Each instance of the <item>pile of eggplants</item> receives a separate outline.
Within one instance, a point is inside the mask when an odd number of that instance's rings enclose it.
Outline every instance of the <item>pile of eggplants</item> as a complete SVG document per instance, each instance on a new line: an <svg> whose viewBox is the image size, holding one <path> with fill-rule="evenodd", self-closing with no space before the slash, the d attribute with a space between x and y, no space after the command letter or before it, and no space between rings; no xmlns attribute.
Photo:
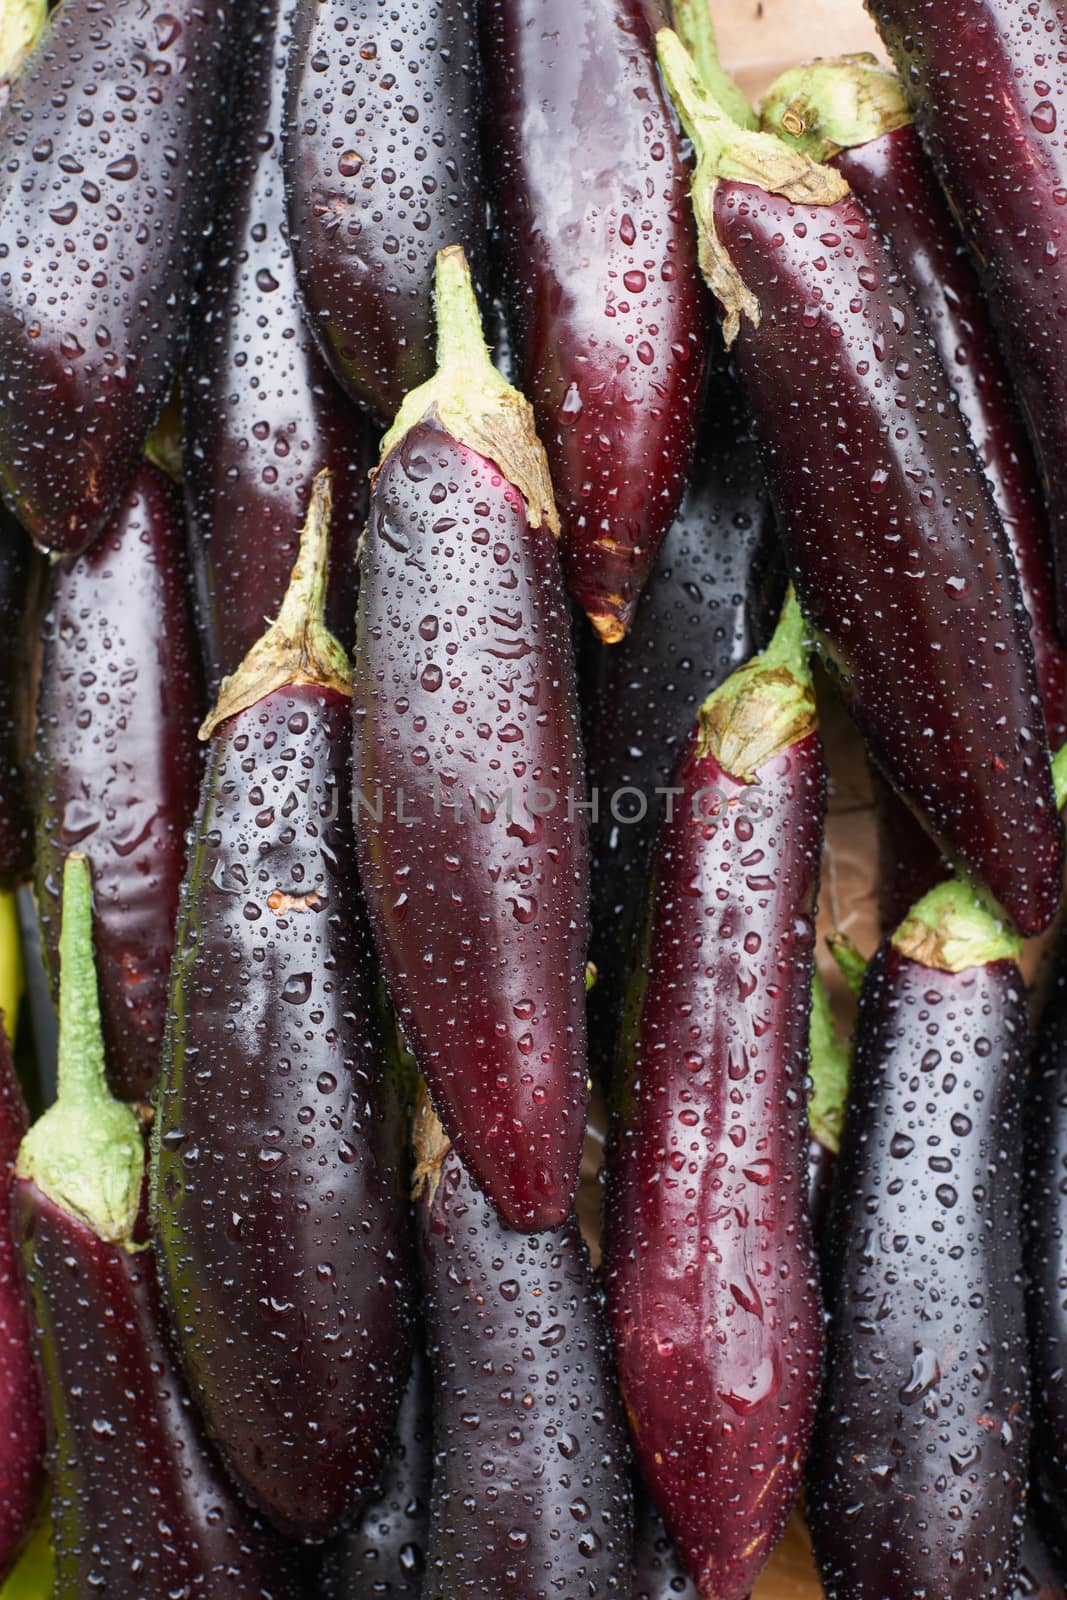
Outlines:
<svg viewBox="0 0 1067 1600"><path fill-rule="evenodd" d="M1040 994L1024 948L1060 917L1067 787L1067 24L1050 0L867 0L893 65L854 55L789 68L754 110L723 71L706 0L56 0L0 0L0 996L0 1600L671 1600L747 1600L799 1517L827 1600L1062 1598L1067 1558L1067 945ZM880 947L835 946L852 1002L815 937L843 728L848 758L868 763Z"/></svg>

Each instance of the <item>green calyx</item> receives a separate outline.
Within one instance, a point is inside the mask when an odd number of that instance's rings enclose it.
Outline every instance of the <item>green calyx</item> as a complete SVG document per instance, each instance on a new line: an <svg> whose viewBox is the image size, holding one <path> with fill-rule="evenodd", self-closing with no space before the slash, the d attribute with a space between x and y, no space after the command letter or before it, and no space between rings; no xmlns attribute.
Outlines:
<svg viewBox="0 0 1067 1600"><path fill-rule="evenodd" d="M767 649L735 672L704 701L699 713L700 736L698 755L712 754L724 772L744 782L757 782L759 770L777 754L815 731L817 724L816 705L807 650L805 625L795 594L790 587L779 624Z"/></svg>
<svg viewBox="0 0 1067 1600"><path fill-rule="evenodd" d="M674 29L693 59L696 70L724 110L741 127L756 129L759 122L746 97L724 70L720 60L715 29L708 0L674 0L671 9Z"/></svg>
<svg viewBox="0 0 1067 1600"><path fill-rule="evenodd" d="M861 990L869 963L855 944L848 936L838 930L826 938L827 946L852 995L858 997Z"/></svg>
<svg viewBox="0 0 1067 1600"><path fill-rule="evenodd" d="M1051 763L1056 808L1061 811L1067 803L1067 744L1063 744L1052 756Z"/></svg>
<svg viewBox="0 0 1067 1600"><path fill-rule="evenodd" d="M663 80L696 152L697 164L690 193L697 225L701 272L724 312L723 332L728 346L738 334L742 315L758 327L760 312L758 301L742 279L718 236L714 214L716 185L723 179L742 182L806 205L833 204L848 194L848 184L835 170L821 166L772 135L738 126L704 78L678 35L671 29L660 30L655 37Z"/></svg>
<svg viewBox="0 0 1067 1600"><path fill-rule="evenodd" d="M0 87L9 84L16 76L37 42L47 17L48 0L0 0Z"/></svg>
<svg viewBox="0 0 1067 1600"><path fill-rule="evenodd" d="M1021 939L999 906L986 892L964 878L956 878L937 886L915 904L892 938L892 945L908 959L937 971L956 973L1003 959L1018 960L1022 947Z"/></svg>
<svg viewBox="0 0 1067 1600"><path fill-rule="evenodd" d="M782 73L764 96L761 107L760 127L818 163L827 161L840 151L862 145L913 121L899 78L870 54L863 53L816 61Z"/></svg>
<svg viewBox="0 0 1067 1600"><path fill-rule="evenodd" d="M828 993L819 972L814 971L812 983L812 1000L809 1027L809 1072L811 1086L808 1103L809 1132L822 1145L837 1154L844 1118L850 1069L850 1048L839 1036L834 1026Z"/></svg>
<svg viewBox="0 0 1067 1600"><path fill-rule="evenodd" d="M132 1249L144 1172L144 1147L138 1118L133 1109L112 1096L107 1084L97 982L92 943L92 899L89 866L84 855L71 854L64 865L60 949L58 1099L25 1135L16 1161L16 1176L30 1181L66 1213L83 1223L104 1241Z"/></svg>
<svg viewBox="0 0 1067 1600"><path fill-rule="evenodd" d="M433 377L407 395L381 445L380 466L415 425L432 418L460 442L492 462L524 498L530 527L539 527L544 521L557 537L560 529L545 452L537 435L531 405L494 367L484 336L479 310L465 254L459 246L438 251L435 273L437 329L437 370Z"/></svg>
<svg viewBox="0 0 1067 1600"><path fill-rule="evenodd" d="M332 481L329 469L323 469L314 480L308 514L303 528L296 563L278 616L245 657L236 671L222 682L216 706L203 723L198 736L206 741L224 721L258 703L268 694L288 686L313 685L351 697L351 670L345 651L326 626L324 618L328 572L329 529L332 506Z"/></svg>

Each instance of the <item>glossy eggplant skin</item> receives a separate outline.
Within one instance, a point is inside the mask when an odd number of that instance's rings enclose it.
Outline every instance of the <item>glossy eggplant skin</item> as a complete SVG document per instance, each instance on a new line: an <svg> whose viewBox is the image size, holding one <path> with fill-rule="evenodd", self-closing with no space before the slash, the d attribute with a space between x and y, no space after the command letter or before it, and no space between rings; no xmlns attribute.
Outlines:
<svg viewBox="0 0 1067 1600"><path fill-rule="evenodd" d="M35 1366L16 1243L11 1224L11 1199L15 1158L29 1122L5 1030L0 1025L0 1581L9 1572L31 1530L41 1499L43 1487L44 1419L41 1391Z"/></svg>
<svg viewBox="0 0 1067 1600"><path fill-rule="evenodd" d="M695 1584L682 1565L661 1518L646 1495L639 1492L636 1498L634 1564L634 1577L631 1600L699 1600Z"/></svg>
<svg viewBox="0 0 1067 1600"><path fill-rule="evenodd" d="M365 517L370 459L366 426L338 389L303 317L295 266L286 237L281 142L291 0L257 0L235 99L230 153L192 326L184 390L184 477L200 628L211 692L238 666L280 607L296 555L313 479L324 466L332 472L330 621L336 634L350 644L355 610L356 545Z"/></svg>
<svg viewBox="0 0 1067 1600"><path fill-rule="evenodd" d="M1048 505L1057 578L1057 613L1061 634L1067 624L1067 214L1067 148L1063 137L1067 92L1061 59L1067 47L1067 16L1053 0L868 0L868 7L903 80L923 141L978 265L984 291L999 332L1039 462Z"/></svg>
<svg viewBox="0 0 1067 1600"><path fill-rule="evenodd" d="M14 1209L48 1414L52 1515L56 1555L55 1600L81 1600L96 1592L124 1600L170 1600L177 1594L223 1600L294 1600L299 1593L281 1548L238 1497L209 1448L164 1333L153 1253L109 1244L25 1179L15 1184Z"/></svg>
<svg viewBox="0 0 1067 1600"><path fill-rule="evenodd" d="M745 1600L780 1535L799 1486L817 1402L822 1353L821 1306L807 1209L807 1128L803 1090L825 781L819 736L811 731L759 767L757 784L748 785L724 772L712 751L702 752L699 726L677 766L675 816L665 821L657 851L640 1001L624 1058L632 1084L612 1133L605 1218L605 1283L615 1352L639 1467L701 1595Z"/></svg>
<svg viewBox="0 0 1067 1600"><path fill-rule="evenodd" d="M244 1493L280 1530L295 1537L321 1538L337 1530L372 1488L385 1458L409 1366L408 1220L399 1171L400 1132L385 1095L369 940L361 918L347 798L350 707L339 692L306 684L276 690L225 721L213 736L177 932L164 1067L153 1142L152 1220L165 1292L182 1361L205 1424Z"/></svg>
<svg viewBox="0 0 1067 1600"><path fill-rule="evenodd" d="M599 796L599 816L591 828L591 956L598 978L589 996L590 1055L602 1080L611 1072L621 1011L647 904L652 852L666 797L655 792L668 786L701 702L763 643L780 600L773 522L758 456L758 444L738 386L722 360L713 368L695 466L681 505L641 597L627 638L611 647L590 636L581 661L583 716L590 788ZM613 813L611 799L625 788L644 796L645 814L632 822L640 808L636 796L621 797Z"/></svg>
<svg viewBox="0 0 1067 1600"><path fill-rule="evenodd" d="M461 244L478 282L485 266L485 200L480 168L479 129L481 101L474 0L406 0L402 8L375 0L300 0L295 20L285 148L291 238L309 318L339 381L383 428L391 422L405 395L433 375L435 332L432 293L434 261L439 249Z"/></svg>
<svg viewBox="0 0 1067 1600"><path fill-rule="evenodd" d="M912 124L840 153L832 160L887 239L913 290L981 461L1008 539L1030 625L1030 634L1050 747L1056 750L1067 738L1067 654L1057 635L1048 527L1033 455L976 274L961 247L959 236Z"/></svg>
<svg viewBox="0 0 1067 1600"><path fill-rule="evenodd" d="M24 623L35 576L35 560L32 545L15 518L0 505L0 889L11 889L31 875L33 860L33 820L26 789L23 756L23 703L28 673L24 647L26 643Z"/></svg>
<svg viewBox="0 0 1067 1600"><path fill-rule="evenodd" d="M950 866L912 811L873 766L871 771L878 849L878 912L880 929L883 934L890 933L903 921L911 907L937 884L952 875Z"/></svg>
<svg viewBox="0 0 1067 1600"><path fill-rule="evenodd" d="M53 13L42 38L14 84L0 123L0 479L5 498L38 544L47 550L78 554L101 532L136 468L143 442L174 378L191 286L212 199L212 175L225 105L224 70L239 8L206 0L116 0L103 9L93 0L71 0Z"/></svg>
<svg viewBox="0 0 1067 1600"><path fill-rule="evenodd" d="M374 486L362 555L354 687L354 807L361 877L375 939L397 1014L450 1137L507 1226L532 1230L560 1225L570 1212L578 1175L587 1094L584 966L588 940L588 872L583 770L567 609L554 539L545 525L531 528L523 499L484 458L459 443L434 421L424 421L389 453Z"/></svg>
<svg viewBox="0 0 1067 1600"><path fill-rule="evenodd" d="M499 231L522 389L535 408L538 431L547 452L562 523L561 551L570 592L608 641L616 641L632 622L635 604L678 508L695 451L708 343L708 319L687 207L689 174L658 76L650 26L640 0L489 0L481 7L490 137L494 160Z"/></svg>
<svg viewBox="0 0 1067 1600"><path fill-rule="evenodd" d="M38 703L34 792L36 815L35 883L44 947L56 979L63 859L76 848L90 856L94 878L94 933L110 1084L119 1098L148 1100L157 1081L167 1006L167 985L188 827L194 813L201 764L196 732L202 708L198 651L188 592L180 495L158 468L144 461L123 495L117 513L91 552L52 565Z"/></svg>
<svg viewBox="0 0 1067 1600"><path fill-rule="evenodd" d="M611 1365L607 1335L586 1247L573 1214L560 1230L530 1237L503 1228L451 1149L415 1206L425 1292L429 1345L435 1386L433 1483L424 1600L484 1600L484 1596L513 1594L526 1600L630 1598L632 1575L632 1510L625 1423Z"/></svg>
<svg viewBox="0 0 1067 1600"><path fill-rule="evenodd" d="M909 1600L934 1593L1004 1600L1013 1593L1027 1474L1028 1409L1020 1234L1022 1144L1021 1095L1026 1019L1025 987L1015 962L999 960L952 975L920 965L886 943L871 963L861 997L851 1089L828 1239L831 1291L827 1378L808 1473L807 1514L828 1600Z"/></svg>
<svg viewBox="0 0 1067 1600"><path fill-rule="evenodd" d="M1058 1562L1046 1547L1035 1524L1033 1516L1028 1516L1024 1530L1013 1600L1067 1600L1067 1592Z"/></svg>
<svg viewBox="0 0 1067 1600"><path fill-rule="evenodd" d="M722 182L715 193L715 217L723 245L762 308L758 330L746 321L734 348L766 449L770 478L798 598L876 763L917 811L940 848L980 877L1025 935L1046 927L1060 899L1064 832L1056 809L1026 617L1004 530L943 370L930 348L922 312L858 201L849 196L833 205L802 207L744 184Z"/></svg>
<svg viewBox="0 0 1067 1600"><path fill-rule="evenodd" d="M420 1600L425 1570L432 1466L431 1385L428 1360L416 1342L411 1375L401 1404L390 1457L374 1496L364 1508L356 1525L330 1545L323 1559L319 1592L328 1600Z"/></svg>

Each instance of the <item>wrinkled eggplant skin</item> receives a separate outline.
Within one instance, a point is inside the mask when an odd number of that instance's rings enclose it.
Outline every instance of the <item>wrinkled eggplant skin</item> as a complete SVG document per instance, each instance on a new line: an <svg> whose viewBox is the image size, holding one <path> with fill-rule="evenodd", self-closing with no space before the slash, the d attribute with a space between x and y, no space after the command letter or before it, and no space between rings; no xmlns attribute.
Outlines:
<svg viewBox="0 0 1067 1600"><path fill-rule="evenodd" d="M1002 960L951 975L916 964L887 943L871 963L861 998L851 1090L828 1240L831 1290L827 1378L808 1473L807 1514L828 1600L911 1600L920 1594L971 1595L997 1600L1013 1596L1027 1475L1028 1407L1021 1250L1022 1080L1026 1030L1025 988L1016 964Z"/></svg>
<svg viewBox="0 0 1067 1600"><path fill-rule="evenodd" d="M6 1033L0 1025L0 1581L9 1572L29 1534L40 1503L44 1482L42 1460L45 1442L42 1397L33 1354L17 1248L10 1218L14 1165L20 1143L29 1123Z"/></svg>
<svg viewBox="0 0 1067 1600"><path fill-rule="evenodd" d="M1030 623L1030 634L1050 745L1054 750L1067 739L1067 655L1057 635L1048 529L1036 465L980 287L912 124L837 155L833 161L886 237L914 292L984 468L1007 536Z"/></svg>
<svg viewBox="0 0 1067 1600"><path fill-rule="evenodd" d="M356 1525L329 1547L323 1559L319 1592L328 1600L420 1600L425 1572L432 1465L432 1393L428 1360L417 1342L413 1357L412 1373L402 1401L389 1460L375 1494L363 1510Z"/></svg>
<svg viewBox="0 0 1067 1600"><path fill-rule="evenodd" d="M25 780L22 745L23 702L28 674L25 653L26 640L23 625L36 574L33 547L18 522L0 506L0 889L11 890L31 875L33 860L33 821Z"/></svg>
<svg viewBox="0 0 1067 1600"><path fill-rule="evenodd" d="M383 428L391 422L406 393L433 375L436 338L432 296L434 263L438 249L462 245L477 284L483 280L486 253L485 204L478 147L481 97L474 4L429 0L404 0L402 7L379 0L300 0L295 21L285 143L290 231L308 316L340 383Z"/></svg>
<svg viewBox="0 0 1067 1600"><path fill-rule="evenodd" d="M696 444L708 344L708 318L687 201L690 177L655 65L651 28L639 0L486 0L482 7L482 32L499 232L522 390L532 403L549 462L563 528L561 550L570 591L585 611L629 626L638 597L679 506Z"/></svg>
<svg viewBox="0 0 1067 1600"><path fill-rule="evenodd" d="M350 645L355 611L356 544L365 519L370 452L366 426L338 389L303 318L295 267L286 237L281 144L290 0L258 0L236 93L230 153L192 327L184 385L184 477L201 636L211 692L237 667L279 609L292 570L314 477L325 466L332 474L329 622L342 641Z"/></svg>
<svg viewBox="0 0 1067 1600"><path fill-rule="evenodd" d="M361 876L375 938L397 1014L450 1137L507 1225L532 1230L559 1225L570 1212L577 1180L587 1099L584 967L588 940L588 874L583 771L567 610L554 539L546 526L530 528L522 498L489 463L432 422L423 422L390 453L375 482L362 556L354 684L354 806Z"/></svg>
<svg viewBox="0 0 1067 1600"><path fill-rule="evenodd" d="M1056 809L1026 617L1004 530L943 369L932 351L920 309L858 201L850 196L832 206L802 207L740 183L720 183L714 208L722 243L762 307L758 330L746 321L736 343L738 365L765 443L771 483L800 602L877 764L918 812L943 851L979 875L1025 935L1043 930L1057 909L1063 865L1063 829Z"/></svg>
<svg viewBox="0 0 1067 1600"><path fill-rule="evenodd" d="M48 1414L51 1503L57 1566L55 1600L81 1600L97 1592L125 1600L170 1600L177 1594L223 1600L295 1600L299 1593L285 1552L241 1501L210 1450L164 1333L153 1252L107 1244L26 1180L15 1181L14 1209Z"/></svg>
<svg viewBox="0 0 1067 1600"><path fill-rule="evenodd" d="M902 79L928 153L975 258L1037 454L1048 504L1057 577L1057 612L1061 634L1067 629L1067 212L1063 201L1067 190L1067 87L1062 58L1067 46L1067 14L1055 0L868 0L868 7Z"/></svg>
<svg viewBox="0 0 1067 1600"><path fill-rule="evenodd" d="M811 732L763 765L753 786L725 774L695 728L674 779L681 792L658 845L640 1001L623 1057L631 1086L612 1132L605 1219L605 1283L616 1358L640 1469L699 1590L720 1600L745 1600L779 1537L799 1488L818 1395L822 1353L821 1305L808 1215L804 1079L825 784L819 737Z"/></svg>
<svg viewBox="0 0 1067 1600"><path fill-rule="evenodd" d="M224 72L239 7L200 0L116 0L102 8L91 0L71 0L54 11L39 44L19 74L0 123L0 484L7 502L42 548L77 555L101 532L136 468L141 447L174 378L192 282L213 197L212 176L225 107Z"/></svg>
<svg viewBox="0 0 1067 1600"><path fill-rule="evenodd" d="M636 1494L635 1518L634 1577L631 1600L698 1600L698 1593L695 1585L683 1567L662 1520L646 1494L640 1491Z"/></svg>
<svg viewBox="0 0 1067 1600"><path fill-rule="evenodd" d="M157 1081L179 890L185 864L185 834L195 809L201 762L196 733L202 706L199 655L189 600L180 496L159 469L144 461L125 492L115 517L90 553L53 564L45 627L37 725L34 794L36 817L35 883L43 940L54 980L58 970L62 862L74 848L89 855L94 879L94 935L109 1081L121 1098L148 1100Z"/></svg>
<svg viewBox="0 0 1067 1600"><path fill-rule="evenodd" d="M877 841L878 885L878 915L881 934L891 933L902 923L913 906L930 890L950 876L951 867L912 811L876 769L871 768Z"/></svg>
<svg viewBox="0 0 1067 1600"><path fill-rule="evenodd" d="M701 702L763 643L780 595L773 525L753 428L735 380L720 360L713 369L693 476L638 605L630 632L620 644L605 646L588 629L581 661L583 716L590 788L599 794L599 817L591 827L591 946L598 979L589 996L590 1055L601 1079L606 1079L612 1067L622 1006L647 905L652 851L666 799L655 791L668 786ZM637 790L648 806L640 820L619 821L611 809L611 798L624 788ZM640 809L636 796L620 797L615 811L628 819Z"/></svg>
<svg viewBox="0 0 1067 1600"><path fill-rule="evenodd" d="M162 1279L184 1367L209 1432L248 1499L287 1535L317 1539L336 1531L373 1487L388 1448L408 1369L409 1261L407 1211L398 1170L399 1121L386 1099L369 938L362 924L347 801L350 713L347 697L309 684L274 691L228 720L213 737L177 934L169 1022L153 1150L152 1216Z"/></svg>
<svg viewBox="0 0 1067 1600"><path fill-rule="evenodd" d="M451 1150L445 1158L436 1188L428 1183L415 1207L434 1386L434 1467L424 1600L479 1600L510 1593L528 1600L603 1600L630 1595L632 1578L632 1503L625 1423L611 1366L607 1335L587 1250L573 1214L560 1230L531 1237L503 1228Z"/></svg>

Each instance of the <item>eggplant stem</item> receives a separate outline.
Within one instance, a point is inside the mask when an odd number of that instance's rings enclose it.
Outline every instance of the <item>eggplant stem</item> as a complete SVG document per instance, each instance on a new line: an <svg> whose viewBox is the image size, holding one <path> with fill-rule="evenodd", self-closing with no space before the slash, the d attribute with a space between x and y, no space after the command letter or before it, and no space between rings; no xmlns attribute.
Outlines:
<svg viewBox="0 0 1067 1600"><path fill-rule="evenodd" d="M933 970L955 973L1003 959L1017 960L1022 950L1022 940L1002 909L985 890L963 877L958 877L938 885L918 901L892 937L892 945L905 957Z"/></svg>
<svg viewBox="0 0 1067 1600"><path fill-rule="evenodd" d="M48 0L4 0L0 7L0 104L3 104L4 90L18 74L27 58L35 47L43 29L48 14Z"/></svg>
<svg viewBox="0 0 1067 1600"><path fill-rule="evenodd" d="M766 93L761 104L760 127L818 163L827 161L841 151L861 146L913 121L899 77L868 52L815 61L782 73Z"/></svg>
<svg viewBox="0 0 1067 1600"><path fill-rule="evenodd" d="M836 929L826 940L827 946L852 995L858 999L864 981L869 963L857 946L848 936Z"/></svg>
<svg viewBox="0 0 1067 1600"><path fill-rule="evenodd" d="M812 995L809 1025L809 1074L811 1085L808 1101L808 1120L810 1133L821 1145L834 1153L838 1152L844 1119L850 1070L850 1048L837 1032L833 1021L828 992L819 972L814 970L812 980Z"/></svg>
<svg viewBox="0 0 1067 1600"><path fill-rule="evenodd" d="M64 864L60 945L58 1092L56 1101L23 1138L16 1164L16 1176L32 1182L66 1213L82 1222L102 1239L134 1250L133 1233L139 1209L145 1162L143 1139L135 1110L112 1096L108 1087L92 935L92 891L89 864L84 854L72 853Z"/></svg>
<svg viewBox="0 0 1067 1600"><path fill-rule="evenodd" d="M796 597L790 586L778 626L766 650L741 667L705 700L698 715L700 728L698 755L713 754L722 771L745 783L758 781L758 771L778 754L817 730L817 711L807 650L806 628Z"/></svg>
<svg viewBox="0 0 1067 1600"><path fill-rule="evenodd" d="M436 1113L426 1083L420 1079L412 1130L412 1143L414 1158L414 1167L412 1177L412 1202L417 1201L428 1188L427 1205L431 1207L440 1181L441 1170L451 1148L451 1143Z"/></svg>
<svg viewBox="0 0 1067 1600"><path fill-rule="evenodd" d="M723 68L720 57L716 32L708 0L674 0L671 9L674 29L692 57L697 71L727 113L740 126L755 130L758 126L758 120L746 96Z"/></svg>
<svg viewBox="0 0 1067 1600"><path fill-rule="evenodd" d="M1067 742L1053 754L1051 764L1056 808L1061 811L1067 803Z"/></svg>

